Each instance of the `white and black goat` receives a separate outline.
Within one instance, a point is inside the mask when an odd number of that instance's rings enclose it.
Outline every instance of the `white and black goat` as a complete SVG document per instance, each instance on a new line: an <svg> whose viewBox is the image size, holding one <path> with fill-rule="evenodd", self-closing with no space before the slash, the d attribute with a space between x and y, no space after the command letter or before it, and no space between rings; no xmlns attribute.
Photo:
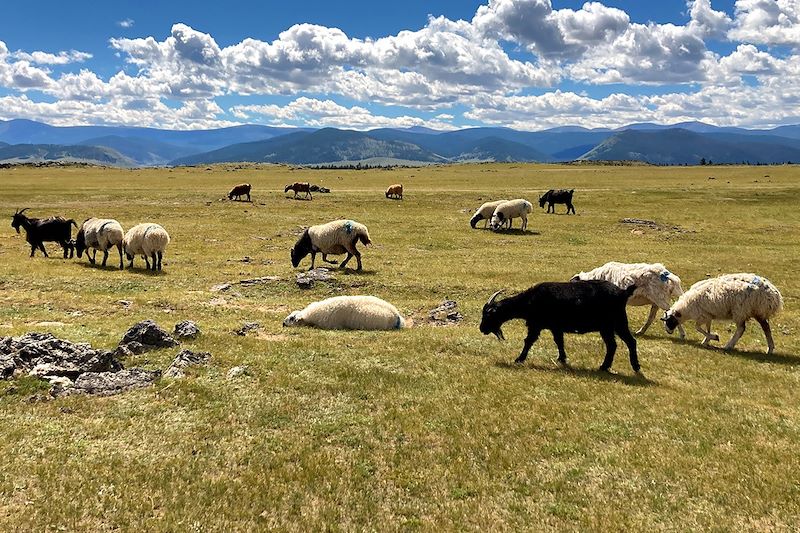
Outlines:
<svg viewBox="0 0 800 533"><path fill-rule="evenodd" d="M522 351L515 363L524 363L532 345L538 338L542 330L550 330L559 352L558 362L566 366L566 353L564 349L564 333L576 333L599 332L606 346L606 354L600 370L610 371L617 345L614 334L619 336L628 347L631 367L637 374L640 370L635 339L629 330L625 304L636 288L633 284L625 290L605 281L591 280L567 282L543 282L519 294L499 301L495 301L500 291L493 294L483 308L480 330L485 335L492 333L503 341L502 324L513 319L526 320L528 331Z"/></svg>
<svg viewBox="0 0 800 533"><path fill-rule="evenodd" d="M28 208L16 211L13 216L11 225L19 235L21 227L26 231L26 240L31 246L31 250L30 257L33 257L37 247L48 258L43 242L57 242L62 246L64 253L64 258L68 257L69 244L71 240L71 227L73 224L77 228L76 222L71 219L65 219L61 217L51 217L43 219L35 218L30 218L23 214Z"/></svg>

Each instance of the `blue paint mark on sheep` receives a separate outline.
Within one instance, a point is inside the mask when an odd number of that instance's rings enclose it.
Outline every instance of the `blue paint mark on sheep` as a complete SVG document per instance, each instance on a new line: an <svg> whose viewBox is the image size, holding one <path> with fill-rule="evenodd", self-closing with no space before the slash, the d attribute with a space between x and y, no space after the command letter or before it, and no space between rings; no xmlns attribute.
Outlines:
<svg viewBox="0 0 800 533"><path fill-rule="evenodd" d="M754 290L754 289L758 288L761 282L761 278L759 276L755 275L753 279L748 284L747 290L750 291Z"/></svg>
<svg viewBox="0 0 800 533"><path fill-rule="evenodd" d="M665 283L669 280L670 273L667 269L660 274L660 280Z"/></svg>
<svg viewBox="0 0 800 533"><path fill-rule="evenodd" d="M402 320L400 316L398 315L395 322L394 329L400 329L402 325Z"/></svg>
<svg viewBox="0 0 800 533"><path fill-rule="evenodd" d="M353 231L353 222L349 220L345 222L344 227L347 234L351 234Z"/></svg>

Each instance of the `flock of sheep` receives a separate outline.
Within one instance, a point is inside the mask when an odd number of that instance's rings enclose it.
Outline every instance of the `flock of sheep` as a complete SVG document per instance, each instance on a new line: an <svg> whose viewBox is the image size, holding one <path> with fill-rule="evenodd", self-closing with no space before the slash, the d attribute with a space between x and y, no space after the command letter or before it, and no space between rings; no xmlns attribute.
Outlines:
<svg viewBox="0 0 800 533"><path fill-rule="evenodd" d="M609 371L616 348L615 334L628 346L633 371L640 371L635 340L628 327L626 306L650 305L649 317L636 334L644 334L654 320L659 309L666 311L662 319L669 334L678 329L681 338L686 337L682 323L694 320L696 330L703 335L703 345L720 339L711 329L712 320L729 320L737 325L736 331L724 348L733 349L743 333L748 319L755 319L762 328L771 354L775 347L769 322L783 307L782 296L776 287L764 277L749 273L729 274L697 282L684 293L679 277L660 264L610 262L592 270L576 274L570 281L541 283L515 296L498 300L499 291L492 295L483 308L480 331L503 339L502 326L507 320L520 319L527 321L528 333L517 361L522 363L542 330L550 330L559 352L559 362L566 364L564 333L599 332L607 347L606 357L600 368ZM165 229L156 223L141 223L125 232L117 220L92 218L83 222L74 241L70 238L73 221L57 217L38 219L27 217L21 210L14 213L12 225L18 233L23 227L33 256L37 248L47 255L42 242L57 241L64 249L64 258L74 248L80 258L85 250L90 263L95 264L97 251L103 251L102 266L106 265L110 249L117 248L122 269L124 252L133 267L134 256L142 256L148 269L161 271L163 255L171 239ZM311 326L326 329L389 330L406 327L407 321L392 304L373 296L340 296L313 303L285 318L283 326ZM295 269L306 256L311 255L311 270L315 267L316 254L320 253L324 262L335 264L328 256L348 254L339 267L343 269L353 256L357 260L357 270L362 270L362 259L356 244L370 245L371 241L366 225L350 220L338 220L306 228L290 251L291 262ZM523 232L533 205L525 199L485 202L469 220L473 229L481 219L495 231L505 227L511 229L513 218L521 218ZM538 199L541 208L547 203L549 213L556 202L566 204L568 213L575 212L572 200L574 190L550 190ZM228 199L250 197L250 184L239 184L230 191ZM386 198L403 199L403 186L397 183L386 190ZM285 189L310 194L308 184L296 183Z"/></svg>

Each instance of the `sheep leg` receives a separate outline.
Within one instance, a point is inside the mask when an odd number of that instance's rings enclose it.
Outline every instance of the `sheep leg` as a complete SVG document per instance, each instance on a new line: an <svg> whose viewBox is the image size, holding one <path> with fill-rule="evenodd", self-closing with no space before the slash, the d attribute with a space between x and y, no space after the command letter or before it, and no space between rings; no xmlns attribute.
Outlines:
<svg viewBox="0 0 800 533"><path fill-rule="evenodd" d="M355 255L348 251L345 260L340 264L339 268L344 269L349 260Z"/></svg>
<svg viewBox="0 0 800 533"><path fill-rule="evenodd" d="M521 225L522 231L526 231L525 230L527 226L527 219L526 215L523 214L521 218L522 219L522 223Z"/></svg>
<svg viewBox="0 0 800 533"><path fill-rule="evenodd" d="M656 305L651 305L650 312L646 322L640 329L636 331L636 335L644 334L655 319L658 308Z"/></svg>
<svg viewBox="0 0 800 533"><path fill-rule="evenodd" d="M162 269L162 264L163 252L159 251L157 255L158 255L158 270L161 271Z"/></svg>
<svg viewBox="0 0 800 533"><path fill-rule="evenodd" d="M143 257L146 263L146 269L148 270L152 269L151 268L149 261L149 258L145 255L141 256Z"/></svg>
<svg viewBox="0 0 800 533"><path fill-rule="evenodd" d="M704 340L700 343L705 346L713 339L710 333L710 322L708 325L708 330L704 330L698 321L695 325L695 329L699 332L704 335Z"/></svg>
<svg viewBox="0 0 800 533"><path fill-rule="evenodd" d="M312 259L311 261L311 265L309 269L309 270L313 270L314 268L315 262L315 258L317 253L316 251L312 251L311 254Z"/></svg>
<svg viewBox="0 0 800 533"><path fill-rule="evenodd" d="M629 357L631 366L635 373L640 372L640 365L638 359L636 340L630 332L629 327L625 324L618 327L616 332L626 345L629 351Z"/></svg>
<svg viewBox="0 0 800 533"><path fill-rule="evenodd" d="M734 334L727 344L722 348L727 351L728 350L732 350L743 334L745 330L745 322L741 322L743 323L738 324L736 330Z"/></svg>
<svg viewBox="0 0 800 533"><path fill-rule="evenodd" d="M686 337L686 333L684 328L682 324L679 324L677 328L678 330L680 339L685 339Z"/></svg>
<svg viewBox="0 0 800 533"><path fill-rule="evenodd" d="M90 257L90 262L91 264L95 264L96 263L96 259L97 249L94 249L92 250L93 254L91 258ZM89 257L88 252L87 250L87 258Z"/></svg>
<svg viewBox="0 0 800 533"><path fill-rule="evenodd" d="M157 256L155 252L154 251L151 255L152 261L152 270L154 273L157 269Z"/></svg>
<svg viewBox="0 0 800 533"><path fill-rule="evenodd" d="M338 264L338 261L336 260L331 260L327 259L327 254L324 254L323 252L322 257L323 261L328 263L331 264Z"/></svg>
<svg viewBox="0 0 800 533"><path fill-rule="evenodd" d="M613 330L605 330L600 332L602 338L606 346L606 354L603 362L599 370L609 372L612 365L617 346L617 344Z"/></svg>
<svg viewBox="0 0 800 533"><path fill-rule="evenodd" d="M525 339L522 351L518 357L514 362L518 364L524 363L528 355L530 349L534 342L538 339L541 330L537 330L529 328L528 333Z"/></svg>
<svg viewBox="0 0 800 533"><path fill-rule="evenodd" d="M106 265L109 254L108 250L106 249L107 250L103 250L103 257L102 266L105 267Z"/></svg>
<svg viewBox="0 0 800 533"><path fill-rule="evenodd" d="M756 319L761 326L766 338L768 345L768 349L767 353L771 355L774 351L774 347L775 347L773 339L769 322L765 319Z"/></svg>
<svg viewBox="0 0 800 533"><path fill-rule="evenodd" d="M564 336L562 331L558 331L552 330L552 334L553 338L558 350L559 355L558 358L558 363L563 366L567 366L567 358L566 353L564 347Z"/></svg>

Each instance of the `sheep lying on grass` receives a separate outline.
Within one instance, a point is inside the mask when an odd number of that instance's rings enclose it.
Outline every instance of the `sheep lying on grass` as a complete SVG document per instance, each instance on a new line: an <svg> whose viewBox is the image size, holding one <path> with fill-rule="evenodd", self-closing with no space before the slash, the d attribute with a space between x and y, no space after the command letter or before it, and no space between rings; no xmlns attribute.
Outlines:
<svg viewBox="0 0 800 533"><path fill-rule="evenodd" d="M395 306L379 298L372 296L339 296L312 303L302 310L292 312L283 322L283 326L306 326L324 329L380 330L400 329L406 327L406 322Z"/></svg>
<svg viewBox="0 0 800 533"><path fill-rule="evenodd" d="M116 220L108 219L90 218L84 221L78 232L75 242L75 249L80 259L85 249L87 252L87 257L91 264L95 264L97 249L104 252L102 266L106 266L109 249L116 246L119 252L119 270L123 269L122 247L124 231L122 227ZM90 258L88 248L94 249L93 254Z"/></svg>
<svg viewBox="0 0 800 533"><path fill-rule="evenodd" d="M133 268L133 260L136 255L140 255L144 258L147 268L154 271L162 269L162 258L165 250L170 241L169 235L163 227L158 224L152 223L143 223L135 226L126 233L123 242L124 251L130 263L129 268ZM148 258L152 258L152 266L150 263Z"/></svg>
<svg viewBox="0 0 800 533"><path fill-rule="evenodd" d="M357 262L357 271L362 270L361 253L357 250L356 245L359 240L366 246L371 243L367 227L351 220L337 220L325 224L312 226L305 230L291 250L291 257L292 265L296 268L302 259L310 253L312 257L310 271L314 268L316 253L322 253L322 260L335 265L336 261L327 259L327 255L339 255L347 253L345 260L341 263L340 268L344 268L348 261L355 255Z"/></svg>
<svg viewBox="0 0 800 533"><path fill-rule="evenodd" d="M524 199L516 199L501 203L496 207L492 216L490 225L493 230L497 231L504 223L508 223L508 228L511 229L513 218L522 218L522 230L524 231L527 227L527 214L531 213L532 209L532 204Z"/></svg>
<svg viewBox="0 0 800 533"><path fill-rule="evenodd" d="M714 278L697 282L672 305L663 318L667 332L671 333L681 323L691 320L696 322L696 329L704 335L703 345L719 340L719 336L711 332L711 322L715 319L732 320L737 326L736 332L724 347L725 351L733 349L745 330L745 322L754 317L763 329L768 345L768 355L774 352L774 344L768 319L776 315L783 307L783 299L778 289L767 279L751 273L737 273L724 275Z"/></svg>
<svg viewBox="0 0 800 533"><path fill-rule="evenodd" d="M663 264L635 263L631 264L611 261L588 272L581 272L573 277L572 280L585 280L598 279L608 281L623 289L636 284L636 290L627 303L628 306L636 306L651 305L650 313L645 323L635 334L639 335L645 333L654 320L659 308L665 311L669 309L673 298L677 298L683 294L680 278L666 269ZM682 325L678 325L680 337L685 339L685 332Z"/></svg>
<svg viewBox="0 0 800 533"><path fill-rule="evenodd" d="M475 229L477 224L480 220L485 220L484 228L486 228L497 206L507 201L508 200L496 200L498 201L487 202L481 205L476 211L470 220L470 224L473 229Z"/></svg>

